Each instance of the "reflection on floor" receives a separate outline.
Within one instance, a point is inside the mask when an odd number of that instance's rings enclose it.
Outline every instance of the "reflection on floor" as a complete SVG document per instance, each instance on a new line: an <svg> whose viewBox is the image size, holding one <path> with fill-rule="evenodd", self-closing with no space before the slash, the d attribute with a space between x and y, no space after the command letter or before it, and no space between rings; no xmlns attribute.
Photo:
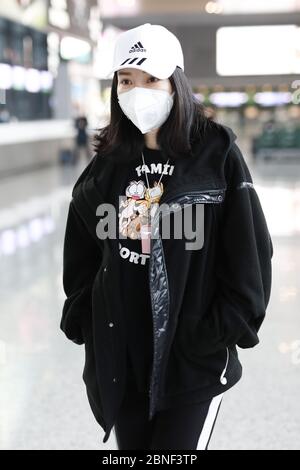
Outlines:
<svg viewBox="0 0 300 470"><path fill-rule="evenodd" d="M0 182L0 251L1 269L0 298L1 323L0 342L0 448L7 449L116 449L114 433L106 444L102 443L103 433L95 421L88 404L82 377L84 349L68 341L59 329L59 324L64 296L62 288L62 245L67 211L73 183L85 165L81 161L77 168L56 168L40 170L26 175L11 177ZM272 294L267 318L260 332L261 342L254 350L239 350L244 369L244 379L225 395L211 443L210 449L299 449L300 413L296 397L300 386L300 333L298 320L300 276L300 163L268 162L254 165L247 153L247 142L243 142L242 147L264 210L274 245Z"/></svg>

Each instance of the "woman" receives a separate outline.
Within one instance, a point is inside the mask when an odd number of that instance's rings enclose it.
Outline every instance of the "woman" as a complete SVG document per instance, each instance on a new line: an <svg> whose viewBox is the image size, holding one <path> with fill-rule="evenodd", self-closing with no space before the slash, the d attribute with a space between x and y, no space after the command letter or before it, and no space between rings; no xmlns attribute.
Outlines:
<svg viewBox="0 0 300 470"><path fill-rule="evenodd" d="M184 72L183 53L178 39L164 27L148 23L119 34L115 47L111 96L111 122L99 132L96 142L96 154L75 183L70 204L64 244L64 286L66 297L60 326L69 339L78 344L85 344L85 364L83 376L90 405L96 419L105 432L103 442L107 441L113 427L119 449L207 449L224 392L237 383L243 373L236 347L251 348L259 342L257 333L265 316L271 289L271 262L273 247L263 212L249 171L231 129L206 117L202 106L194 97ZM183 220L184 232L177 236ZM167 220L171 231L164 233Z"/></svg>

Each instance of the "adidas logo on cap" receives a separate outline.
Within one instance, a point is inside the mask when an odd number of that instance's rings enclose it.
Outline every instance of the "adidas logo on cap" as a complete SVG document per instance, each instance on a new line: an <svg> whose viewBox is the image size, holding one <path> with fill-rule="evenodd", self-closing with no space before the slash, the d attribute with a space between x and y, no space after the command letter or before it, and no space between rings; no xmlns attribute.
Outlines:
<svg viewBox="0 0 300 470"><path fill-rule="evenodd" d="M130 50L129 49L129 53L142 52L146 52L146 50L140 41L138 42L132 46Z"/></svg>

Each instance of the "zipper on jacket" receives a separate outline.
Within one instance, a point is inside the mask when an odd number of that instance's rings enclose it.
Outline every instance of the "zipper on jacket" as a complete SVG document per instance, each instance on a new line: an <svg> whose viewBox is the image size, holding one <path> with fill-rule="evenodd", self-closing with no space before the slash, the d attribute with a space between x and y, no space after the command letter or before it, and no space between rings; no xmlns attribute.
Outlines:
<svg viewBox="0 0 300 470"><path fill-rule="evenodd" d="M164 195L160 200L160 204L165 203L175 202L175 201L181 205L183 204L204 203L220 203L223 201L226 188L219 189L197 190L183 191L174 195L167 195L164 201ZM157 343L155 334L156 328L156 323L155 316L152 315L154 327L154 333L153 331L154 341L154 346L153 363L150 386L148 393L150 400L150 414L154 411L155 405L153 401L156 397L154 391L157 384L155 381L156 370L155 369L155 357L156 345ZM226 365L220 377L221 383L225 385L227 382L225 375L228 363L228 358L229 356L227 348L227 356ZM149 281L151 298L153 301L153 293L151 287L151 280L149 275ZM160 213L159 209L154 216L154 220ZM149 272L150 274L150 259L149 261ZM154 233L156 233L159 227L157 227Z"/></svg>
<svg viewBox="0 0 300 470"><path fill-rule="evenodd" d="M227 378L225 376L227 370L229 359L229 350L227 346L226 349L226 363L225 367L222 372L220 377L220 381L222 385L226 385L227 383Z"/></svg>
<svg viewBox="0 0 300 470"><path fill-rule="evenodd" d="M150 400L150 405L152 398L153 394L153 390L156 384L155 383L155 360L157 352L157 347L156 349L157 344L157 340L156 335L155 333L157 328L156 318L155 314L154 317L152 314L153 326L153 358L152 371L150 377L150 386L148 392L148 393ZM154 305L153 294L151 287L150 265L150 258L149 261L149 283L151 302L152 306Z"/></svg>
<svg viewBox="0 0 300 470"><path fill-rule="evenodd" d="M157 337L155 333L157 330L157 325L156 316L152 314L153 324L153 359L152 370L150 378L150 385L148 393L150 400L150 407L149 414L153 417L155 410L155 403L154 401L156 397L159 390L160 384L159 379L157 379L157 368L155 367L157 362L156 359L158 353L157 346ZM150 256L149 263L149 273L148 277L151 302L151 307L153 313L154 310L154 295L153 291L151 287L151 263L153 260ZM169 293L168 295L168 302L169 300Z"/></svg>
<svg viewBox="0 0 300 470"><path fill-rule="evenodd" d="M224 195L227 188L220 188L222 189L200 190L192 190L187 192L185 191L170 197L167 196L165 200L163 200L164 194L160 200L159 205L166 203L175 202L181 206L185 205L186 207L195 203L221 203L224 199ZM161 213L162 218L169 214L167 213L165 214L158 209L154 215L153 219L154 221L153 225L155 225L155 222ZM156 235L158 231L158 226L153 233Z"/></svg>
<svg viewBox="0 0 300 470"><path fill-rule="evenodd" d="M184 191L180 193L173 196L166 196L164 201L163 195L160 200L160 204L169 202L173 201L180 202L185 202L187 201L203 203L207 202L211 202L215 203L222 202L224 198L224 194L226 190L225 188L220 188L222 189L194 190Z"/></svg>

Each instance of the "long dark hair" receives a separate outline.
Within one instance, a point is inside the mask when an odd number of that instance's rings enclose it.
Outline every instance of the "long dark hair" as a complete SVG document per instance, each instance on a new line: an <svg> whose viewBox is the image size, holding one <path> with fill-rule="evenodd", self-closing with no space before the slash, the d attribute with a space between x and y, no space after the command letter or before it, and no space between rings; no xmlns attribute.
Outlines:
<svg viewBox="0 0 300 470"><path fill-rule="evenodd" d="M177 67L174 72L169 78L172 86L173 91L175 91L173 107L167 119L158 130L157 137L157 142L165 158L171 157L175 159L191 153L193 142L202 140L209 125L216 124L212 119L205 115L205 109L203 105L194 95L192 89L188 80L181 68ZM98 130L94 137L93 145L95 150L98 155L103 155L114 154L115 158L119 156L123 159L130 160L140 154L145 143L143 134L125 115L119 105L117 97L117 85L118 79L116 71L112 79L110 110L110 121L108 125Z"/></svg>

